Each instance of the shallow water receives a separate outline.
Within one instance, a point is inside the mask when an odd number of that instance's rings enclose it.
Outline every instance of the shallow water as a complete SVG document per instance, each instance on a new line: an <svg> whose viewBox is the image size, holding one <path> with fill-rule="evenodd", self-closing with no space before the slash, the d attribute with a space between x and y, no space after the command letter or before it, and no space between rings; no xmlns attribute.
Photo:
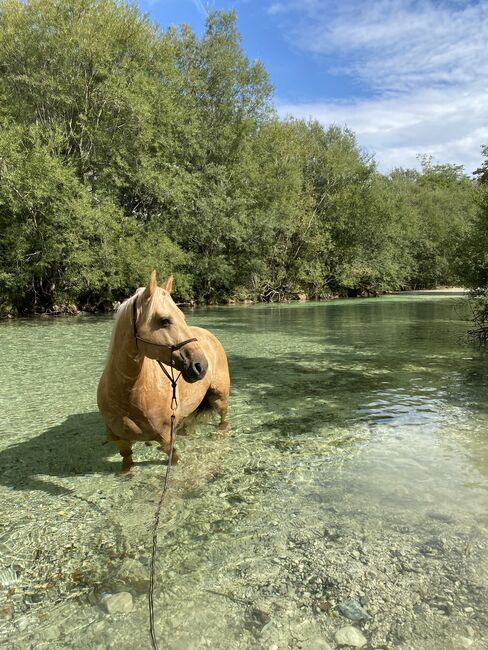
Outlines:
<svg viewBox="0 0 488 650"><path fill-rule="evenodd" d="M337 647L336 630L351 624L363 633L368 648L486 648L488 635L488 518L487 355L465 343L462 300L451 297L389 297L377 299L282 305L196 309L187 321L213 330L228 352L232 378L231 434L218 433L214 421L196 421L188 435L177 438L182 461L172 471L170 492L159 533L159 555L155 602L157 631L161 648L317 648ZM119 476L120 459L105 439L94 397L114 321L110 316L4 322L0 324L0 472L0 643L11 648L149 648L147 598L150 527L165 467L156 447L135 446L132 477ZM133 595L132 612L108 615L101 606L105 595L121 591ZM361 603L369 618L354 622L344 617L336 606L349 598Z"/></svg>

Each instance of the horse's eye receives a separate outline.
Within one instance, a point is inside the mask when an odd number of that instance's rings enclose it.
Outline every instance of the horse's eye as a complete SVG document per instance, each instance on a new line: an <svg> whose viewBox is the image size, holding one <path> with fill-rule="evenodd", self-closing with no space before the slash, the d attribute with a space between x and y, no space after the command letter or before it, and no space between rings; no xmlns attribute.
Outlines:
<svg viewBox="0 0 488 650"><path fill-rule="evenodd" d="M168 318L161 318L160 321L160 325L163 327L168 327L171 323L170 319Z"/></svg>

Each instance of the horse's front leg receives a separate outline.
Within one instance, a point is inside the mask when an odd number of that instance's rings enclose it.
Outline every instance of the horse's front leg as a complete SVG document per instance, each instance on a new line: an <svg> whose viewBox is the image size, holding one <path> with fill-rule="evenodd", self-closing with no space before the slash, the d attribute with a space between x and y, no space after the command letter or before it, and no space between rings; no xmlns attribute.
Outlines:
<svg viewBox="0 0 488 650"><path fill-rule="evenodd" d="M117 447L122 458L122 473L124 474L128 473L131 469L133 465L132 452L132 445L131 441L119 438L113 434L109 433L107 436L108 439L113 442Z"/></svg>
<svg viewBox="0 0 488 650"><path fill-rule="evenodd" d="M119 450L119 452L122 457L122 473L124 474L128 473L131 469L133 465L132 450L132 444L129 440L122 440L114 441Z"/></svg>
<svg viewBox="0 0 488 650"><path fill-rule="evenodd" d="M170 424L164 425L159 442L161 448L169 457L171 445L171 433ZM179 460L179 456L177 452L176 448L173 444L173 448L171 458L171 465L177 464ZM174 430L173 433L174 438L176 437L176 433ZM176 427L176 421L175 423L175 429Z"/></svg>

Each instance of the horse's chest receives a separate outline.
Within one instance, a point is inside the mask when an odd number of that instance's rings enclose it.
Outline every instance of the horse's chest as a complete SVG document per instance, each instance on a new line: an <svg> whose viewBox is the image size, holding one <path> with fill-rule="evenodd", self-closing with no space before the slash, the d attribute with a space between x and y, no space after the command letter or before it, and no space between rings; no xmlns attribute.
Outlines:
<svg viewBox="0 0 488 650"><path fill-rule="evenodd" d="M135 387L124 395L116 395L110 402L110 427L115 435L132 440L152 440L160 437L164 428L169 422L167 415L169 404L165 408L164 395L155 394L146 390L139 390Z"/></svg>
<svg viewBox="0 0 488 650"><path fill-rule="evenodd" d="M148 394L144 392L142 393L136 393L131 395L127 405L127 415L132 419L148 434L160 434L165 422L169 420L168 413L169 407L169 403L165 405L164 400L165 396L157 394Z"/></svg>

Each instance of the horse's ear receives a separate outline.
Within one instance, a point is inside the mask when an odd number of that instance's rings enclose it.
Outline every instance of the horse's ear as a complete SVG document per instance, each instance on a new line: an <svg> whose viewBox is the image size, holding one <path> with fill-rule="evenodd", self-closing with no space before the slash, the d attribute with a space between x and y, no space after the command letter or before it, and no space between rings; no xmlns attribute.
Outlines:
<svg viewBox="0 0 488 650"><path fill-rule="evenodd" d="M162 283L161 287L170 293L171 293L172 289L173 281L173 276L172 274Z"/></svg>
<svg viewBox="0 0 488 650"><path fill-rule="evenodd" d="M157 271L153 270L150 276L148 284L144 292L144 298L145 300L149 300L154 294L156 290L157 286L156 276L156 272Z"/></svg>

